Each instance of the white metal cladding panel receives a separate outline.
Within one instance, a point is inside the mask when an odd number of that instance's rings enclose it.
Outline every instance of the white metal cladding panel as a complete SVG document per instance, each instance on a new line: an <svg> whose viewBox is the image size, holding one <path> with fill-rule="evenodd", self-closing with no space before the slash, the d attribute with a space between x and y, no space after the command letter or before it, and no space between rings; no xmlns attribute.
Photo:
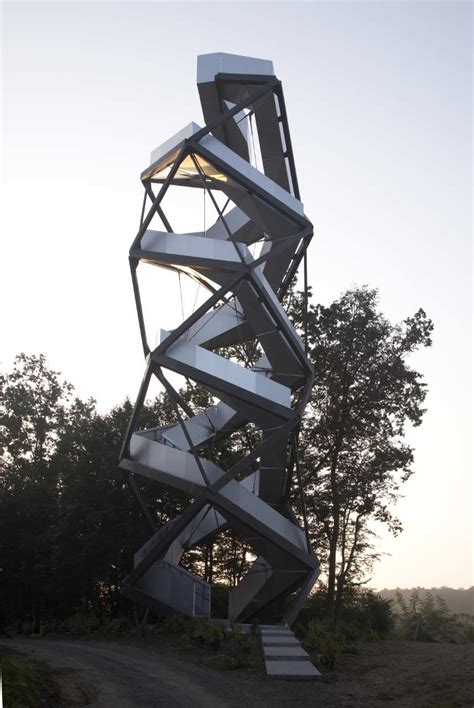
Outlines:
<svg viewBox="0 0 474 708"><path fill-rule="evenodd" d="M186 139L190 137L202 128L194 122L191 122L152 151L150 158L151 162L150 166L167 155L169 153L182 145Z"/></svg>
<svg viewBox="0 0 474 708"><path fill-rule="evenodd" d="M287 323L293 332L293 336L300 346L302 352L303 354L305 350L303 342L301 338L291 323L286 312L279 301L275 293L270 286L266 278L262 275L261 271L255 270L255 275L259 282L259 284L265 292L268 298L278 312L282 320Z"/></svg>
<svg viewBox="0 0 474 708"><path fill-rule="evenodd" d="M215 434L215 430L222 430L237 413L225 403L221 402L217 405L211 407L190 419L185 421L185 425L190 435L192 442L197 445L206 440L211 436ZM182 450L189 450L189 444L180 424L168 429L162 436Z"/></svg>
<svg viewBox="0 0 474 708"><path fill-rule="evenodd" d="M153 535L134 555L134 567L151 551L156 544L161 533L162 529L158 529Z"/></svg>
<svg viewBox="0 0 474 708"><path fill-rule="evenodd" d="M219 73L267 75L272 76L274 75L273 61L268 60L225 53L210 53L212 54L198 55L197 62L197 83L204 83L214 81L215 75Z"/></svg>
<svg viewBox="0 0 474 708"><path fill-rule="evenodd" d="M196 263L206 260L215 260L217 266L219 261L226 262L241 262L234 244L229 242L186 234L172 234L165 232L147 230L141 240L139 248L161 254L183 256L196 259ZM252 260L245 245L236 243L245 260Z"/></svg>
<svg viewBox="0 0 474 708"><path fill-rule="evenodd" d="M203 478L192 454L179 450L168 445L153 441L143 436L133 434L130 443L130 454L132 460L167 476L176 478L177 482L182 482L200 488L204 485ZM202 459L201 463L209 478L213 481L222 475L222 471L211 461ZM167 480L171 485L171 480Z"/></svg>
<svg viewBox="0 0 474 708"><path fill-rule="evenodd" d="M183 546L179 538L173 541L166 552L164 556L165 560L172 563L179 564L183 554L184 550Z"/></svg>
<svg viewBox="0 0 474 708"><path fill-rule="evenodd" d="M273 574L271 567L262 557L258 557L238 585L229 592L229 617L236 617L246 606L249 602L263 587L267 581Z"/></svg>
<svg viewBox="0 0 474 708"><path fill-rule="evenodd" d="M201 347L196 346L178 339L166 352L167 356L210 375L227 382L235 386L246 390L285 407L290 408L290 389L258 373L245 368ZM162 332L161 341L165 339L166 332ZM214 386L218 389L218 380Z"/></svg>
<svg viewBox="0 0 474 708"><path fill-rule="evenodd" d="M196 543L214 530L227 523L223 517L216 511L207 505L199 511L178 537L172 543L166 554L165 560L179 564L183 550L183 544L192 543ZM134 567L147 555L151 552L158 542L163 532L163 526L134 554Z"/></svg>
<svg viewBox="0 0 474 708"><path fill-rule="evenodd" d="M244 486L234 481L225 486L220 492L224 496L237 505L244 509L246 513L262 522L272 530L299 548L306 551L307 549L304 531L295 525L276 511L257 496L248 491Z"/></svg>
<svg viewBox="0 0 474 708"><path fill-rule="evenodd" d="M240 209L235 207L224 214L225 223L232 234L250 223L251 219ZM206 237L216 239L228 240L229 236L228 232L221 218L219 218L214 225L207 230ZM256 226L254 231L258 233Z"/></svg>
<svg viewBox="0 0 474 708"><path fill-rule="evenodd" d="M212 437L214 431L204 413L185 421L185 426L193 445L198 445ZM180 424L163 434L163 438L182 450L189 450L190 444Z"/></svg>
<svg viewBox="0 0 474 708"><path fill-rule="evenodd" d="M203 316L183 334L183 340L192 341L195 345L199 345L217 337L218 335L223 334L245 322L244 316L236 312L234 307L227 304L217 311L212 309Z"/></svg>
<svg viewBox="0 0 474 708"><path fill-rule="evenodd" d="M197 544L201 538L205 538L208 534L226 524L225 519L215 510L206 505L200 513L192 523L188 525L181 535L180 539L182 543L191 544Z"/></svg>
<svg viewBox="0 0 474 708"><path fill-rule="evenodd" d="M169 601L172 596L171 589L171 577L160 572L159 567L155 564L153 564L140 579L137 587L159 601L169 605Z"/></svg>
<svg viewBox="0 0 474 708"><path fill-rule="evenodd" d="M304 215L304 208L303 204L275 182L259 171L216 138L209 134L200 139L200 144L253 183L261 188L267 193L297 213Z"/></svg>
<svg viewBox="0 0 474 708"><path fill-rule="evenodd" d="M189 616L194 616L196 595L198 597L200 614L208 614L210 609L210 589L207 583L196 576L194 576L181 567L166 561L158 561L151 566L141 579L139 583L139 588L146 592L151 596L166 605L182 612ZM200 587L200 591L195 592L195 586Z"/></svg>
<svg viewBox="0 0 474 708"><path fill-rule="evenodd" d="M193 616L209 616L211 607L211 589L209 585L194 581L194 599Z"/></svg>

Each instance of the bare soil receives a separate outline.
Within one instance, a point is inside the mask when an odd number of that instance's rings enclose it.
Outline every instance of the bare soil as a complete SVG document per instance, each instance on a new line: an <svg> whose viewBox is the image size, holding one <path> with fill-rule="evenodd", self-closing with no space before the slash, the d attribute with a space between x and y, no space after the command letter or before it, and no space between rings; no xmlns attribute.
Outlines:
<svg viewBox="0 0 474 708"><path fill-rule="evenodd" d="M388 641L359 642L357 655L346 655L341 658L335 671L330 677L330 684L340 702L336 705L366 708L378 708L382 706L391 706L398 708L453 708L460 706L472 708L474 704L474 644L462 644Z"/></svg>
<svg viewBox="0 0 474 708"><path fill-rule="evenodd" d="M449 708L474 706L474 658L473 645L390 641L359 642L357 654L343 655L334 671L326 672L322 681L310 682L272 680L265 677L261 659L256 657L251 670L219 671L212 667L220 667L219 658L215 653L186 648L174 637L157 636L113 641L62 639L31 639L5 640L4 645L46 661L61 692L60 705L69 708L95 707L100 708L135 708L165 706L262 708L294 706L322 708L378 708L382 706L397 708Z"/></svg>

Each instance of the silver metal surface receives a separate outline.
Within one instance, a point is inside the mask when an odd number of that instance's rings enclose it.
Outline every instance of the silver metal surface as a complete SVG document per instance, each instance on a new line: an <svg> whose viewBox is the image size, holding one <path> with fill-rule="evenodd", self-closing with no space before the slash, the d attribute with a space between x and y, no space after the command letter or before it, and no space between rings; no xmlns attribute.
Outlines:
<svg viewBox="0 0 474 708"><path fill-rule="evenodd" d="M189 615L210 614L210 587L178 565L187 550L212 539L229 526L254 549L256 559L229 597L229 618L245 620L264 611L279 614L278 603L294 592L294 599L286 609L285 620L290 625L318 575L319 563L289 503L295 461L298 466L297 430L315 376L305 352L305 344L290 321L281 303L312 238L312 226L301 203L282 88L271 61L220 53L198 56L198 87L206 126L191 123L151 152L151 163L140 175L146 194L140 227L129 254L140 328L147 365L118 465L135 480L140 475L188 493L191 502L182 515L162 526L136 554L134 567L121 589L130 599L156 609L177 609ZM209 299L171 332L162 331L159 345L152 349L147 340L136 267L142 260L191 276L210 291ZM215 208L215 221L209 228L189 233L174 233L161 204L170 185L203 190ZM153 375L165 386L177 420L172 424L138 431L139 416ZM259 433L260 443L252 450L239 450L240 458L230 469L222 469L208 458L213 445L225 444L231 433L248 425ZM219 400L205 410L194 412L165 377L168 370L186 377ZM247 341L260 345L259 361L247 367L224 355L222 349ZM162 220L163 230L150 227L155 216ZM269 655L282 654L280 650L269 649ZM305 504L298 510L305 516Z"/></svg>

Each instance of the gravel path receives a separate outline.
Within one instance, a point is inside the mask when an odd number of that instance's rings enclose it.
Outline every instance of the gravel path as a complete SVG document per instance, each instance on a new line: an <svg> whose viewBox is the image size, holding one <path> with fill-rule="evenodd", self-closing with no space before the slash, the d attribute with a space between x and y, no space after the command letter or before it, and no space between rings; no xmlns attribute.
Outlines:
<svg viewBox="0 0 474 708"><path fill-rule="evenodd" d="M328 681L284 681L244 676L231 672L218 672L166 653L166 649L157 643L146 646L135 646L121 642L89 640L27 638L3 641L4 645L45 660L52 667L52 675L61 688L61 708L81 708L86 705L101 708L191 707L230 708L452 708L472 708L474 704L474 645L435 644L394 641L359 642L357 654L341 656L336 670L327 676Z"/></svg>
<svg viewBox="0 0 474 708"><path fill-rule="evenodd" d="M176 658L129 646L99 641L52 640L46 639L20 639L8 641L5 645L34 657L44 659L51 667L53 677L61 687L61 705L68 708L86 706L101 708L142 708L164 706L202 708L238 708L281 706L312 706L324 708L332 704L321 700L320 692L327 694L329 687L319 683L298 683L269 680L265 681L242 680L225 673L219 673Z"/></svg>

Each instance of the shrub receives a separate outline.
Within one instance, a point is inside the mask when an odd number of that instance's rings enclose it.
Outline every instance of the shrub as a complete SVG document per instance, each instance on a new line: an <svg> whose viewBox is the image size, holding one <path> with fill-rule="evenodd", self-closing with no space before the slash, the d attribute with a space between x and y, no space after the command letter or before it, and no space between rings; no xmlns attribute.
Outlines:
<svg viewBox="0 0 474 708"><path fill-rule="evenodd" d="M260 623L258 619L259 618L254 617L251 621L251 633L252 635L256 635L258 632L259 627Z"/></svg>
<svg viewBox="0 0 474 708"><path fill-rule="evenodd" d="M335 662L344 651L346 644L344 636L332 627L329 623L312 618L308 624L305 637L303 641L303 646L316 654L317 660L329 668L334 668Z"/></svg>
<svg viewBox="0 0 474 708"><path fill-rule="evenodd" d="M453 642L460 639L464 633L460 619L450 611L445 600L437 595L432 595L428 590L422 598L418 589L414 589L406 602L400 592L397 592L397 601L399 608L399 621L397 629L398 637L406 639L412 639L416 638L420 641L446 641ZM469 629L466 635L469 636Z"/></svg>
<svg viewBox="0 0 474 708"><path fill-rule="evenodd" d="M457 615L460 637L461 641L470 642L474 642L474 616L462 613Z"/></svg>
<svg viewBox="0 0 474 708"><path fill-rule="evenodd" d="M168 632L173 633L182 633L186 631L187 627L192 620L190 620L184 615L180 613L174 613L164 618L163 624L163 629Z"/></svg>
<svg viewBox="0 0 474 708"><path fill-rule="evenodd" d="M16 623L7 624L4 628L5 635L9 638L14 638L18 633L19 635L19 628L17 624Z"/></svg>
<svg viewBox="0 0 474 708"><path fill-rule="evenodd" d="M28 635L33 634L33 628L34 630L33 623L27 620L22 623L21 628L21 633L24 635Z"/></svg>
<svg viewBox="0 0 474 708"><path fill-rule="evenodd" d="M40 623L40 634L43 636L47 635L51 633L57 632L60 626L59 622L55 620L47 620Z"/></svg>
<svg viewBox="0 0 474 708"><path fill-rule="evenodd" d="M134 628L130 618L122 615L118 617L111 619L106 623L104 624L103 629L104 632L116 635L121 633L129 631Z"/></svg>
<svg viewBox="0 0 474 708"><path fill-rule="evenodd" d="M59 629L65 633L75 635L89 634L98 630L100 626L100 618L93 613L77 612L67 618L59 625Z"/></svg>
<svg viewBox="0 0 474 708"><path fill-rule="evenodd" d="M344 634L353 641L360 639L375 640L390 637L394 624L394 618L391 601L383 598L371 590L356 590L348 588L345 595L340 617L340 625Z"/></svg>
<svg viewBox="0 0 474 708"><path fill-rule="evenodd" d="M225 664L229 669L236 669L247 666L251 649L251 643L249 637L241 632L240 628L231 625L230 629L226 631L223 653Z"/></svg>
<svg viewBox="0 0 474 708"><path fill-rule="evenodd" d="M221 625L211 624L209 620L201 619L199 620L194 620L190 625L187 633L191 641L196 645L216 649L220 648L225 636L224 630Z"/></svg>
<svg viewBox="0 0 474 708"><path fill-rule="evenodd" d="M347 587L345 591L338 624L339 631L348 639L354 641L361 639L378 639L390 636L394 623L394 617L390 600L386 600L371 590L361 590ZM326 590L322 589L311 596L306 602L298 618L297 633L305 634L303 628L312 618L321 621L326 621Z"/></svg>

